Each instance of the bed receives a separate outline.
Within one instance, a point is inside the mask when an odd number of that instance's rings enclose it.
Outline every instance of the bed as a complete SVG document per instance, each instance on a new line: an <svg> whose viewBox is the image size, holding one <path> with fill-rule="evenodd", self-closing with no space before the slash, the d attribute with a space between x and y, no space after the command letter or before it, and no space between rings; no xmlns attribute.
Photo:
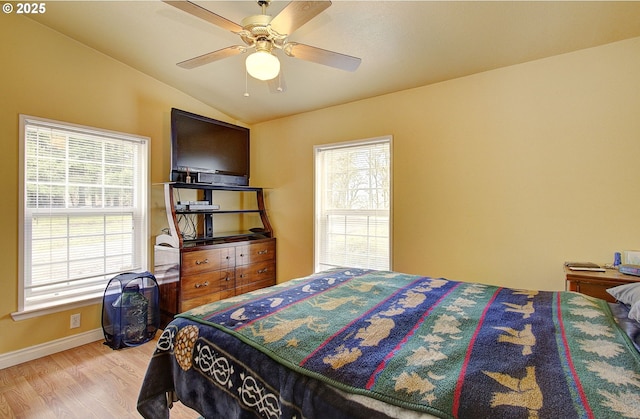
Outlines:
<svg viewBox="0 0 640 419"><path fill-rule="evenodd" d="M637 417L640 410L640 363L638 323L627 318L628 307L576 293L521 290L392 272L356 269L335 269L195 308L176 317L161 333L140 391L137 410L146 418L169 418L171 404L178 400L208 418L423 418L520 418Z"/></svg>

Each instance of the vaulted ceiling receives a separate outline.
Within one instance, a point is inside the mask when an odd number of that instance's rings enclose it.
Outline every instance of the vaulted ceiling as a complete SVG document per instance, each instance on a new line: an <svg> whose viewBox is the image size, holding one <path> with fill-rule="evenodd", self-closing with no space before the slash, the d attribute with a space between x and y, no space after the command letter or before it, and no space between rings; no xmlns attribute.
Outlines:
<svg viewBox="0 0 640 419"><path fill-rule="evenodd" d="M338 1L289 36L290 40L362 58L361 65L354 73L286 56L278 51L282 67L282 86L286 88L280 93L270 90L267 83L246 76L244 61L247 54L241 54L192 69L179 68L175 63L242 42L237 35L160 1L55 1L46 3L47 13L31 16L37 21L194 97L245 123L253 123L430 84L489 70L640 36L640 1L576 1L561 2L553 1ZM261 14L261 9L255 1L195 1L201 6L236 23L250 15ZM287 5L288 1L273 1L266 11L274 16Z"/></svg>

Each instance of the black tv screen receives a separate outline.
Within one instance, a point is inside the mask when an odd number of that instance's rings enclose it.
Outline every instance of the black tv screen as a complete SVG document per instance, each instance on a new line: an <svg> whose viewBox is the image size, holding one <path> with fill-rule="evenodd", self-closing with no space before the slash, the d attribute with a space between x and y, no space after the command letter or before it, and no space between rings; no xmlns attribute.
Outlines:
<svg viewBox="0 0 640 419"><path fill-rule="evenodd" d="M193 182L217 184L226 184L242 186L248 185L249 177L249 157L250 129L191 113L178 109L172 108L171 113L172 155L172 167L171 180L182 182L189 181Z"/></svg>

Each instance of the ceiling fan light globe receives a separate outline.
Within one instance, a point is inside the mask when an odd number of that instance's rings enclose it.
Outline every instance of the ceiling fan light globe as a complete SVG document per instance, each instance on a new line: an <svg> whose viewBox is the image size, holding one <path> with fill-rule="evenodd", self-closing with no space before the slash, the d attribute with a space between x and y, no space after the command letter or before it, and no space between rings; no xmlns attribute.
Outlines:
<svg viewBox="0 0 640 419"><path fill-rule="evenodd" d="M279 74L280 68L280 63L277 57L266 51L257 51L247 56L245 63L247 72L253 77L259 80L263 80L264 81L273 79Z"/></svg>

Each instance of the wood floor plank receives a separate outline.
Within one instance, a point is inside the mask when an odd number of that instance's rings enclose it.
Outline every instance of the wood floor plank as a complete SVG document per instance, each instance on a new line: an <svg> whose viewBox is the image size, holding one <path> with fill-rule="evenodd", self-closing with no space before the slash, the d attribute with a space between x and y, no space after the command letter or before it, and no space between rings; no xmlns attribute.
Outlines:
<svg viewBox="0 0 640 419"><path fill-rule="evenodd" d="M18 365L0 370L0 419L86 419L141 418L136 409L137 397L150 359L155 349L156 339L141 346L114 351L100 342L95 342ZM177 402L171 410L171 419L194 419L198 417L197 413Z"/></svg>
<svg viewBox="0 0 640 419"><path fill-rule="evenodd" d="M31 418L56 419L54 412L50 411L38 393L33 388L27 379L20 377L16 380L16 385L3 391L2 395L6 398L8 405L16 418Z"/></svg>
<svg viewBox="0 0 640 419"><path fill-rule="evenodd" d="M15 417L12 410L9 405L5 397L0 392L0 416L1 418L10 419L14 419Z"/></svg>

